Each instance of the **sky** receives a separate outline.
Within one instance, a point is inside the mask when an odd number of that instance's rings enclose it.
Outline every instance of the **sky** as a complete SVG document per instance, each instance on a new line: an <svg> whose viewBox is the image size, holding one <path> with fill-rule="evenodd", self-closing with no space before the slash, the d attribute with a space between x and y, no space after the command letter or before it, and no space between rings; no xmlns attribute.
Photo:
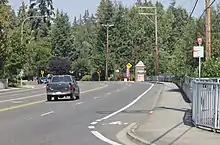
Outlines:
<svg viewBox="0 0 220 145"><path fill-rule="evenodd" d="M87 8L88 9L90 13L95 13L98 6L101 0L53 0L54 6L54 7L64 11L65 12L67 12L71 20L72 19L76 16L78 17L80 14L84 14L84 12ZM178 6L179 5L184 7L189 11L191 11L194 4L196 0L176 0ZM196 8L193 16L200 16L204 10L205 0L199 0L198 4ZM12 7L16 10L18 9L22 1L26 2L28 5L29 1L30 0L9 0ZM130 6L134 4L136 0L119 0L125 5ZM165 6L166 7L169 5L170 1L171 0L150 0L153 2L159 1L163 3Z"/></svg>

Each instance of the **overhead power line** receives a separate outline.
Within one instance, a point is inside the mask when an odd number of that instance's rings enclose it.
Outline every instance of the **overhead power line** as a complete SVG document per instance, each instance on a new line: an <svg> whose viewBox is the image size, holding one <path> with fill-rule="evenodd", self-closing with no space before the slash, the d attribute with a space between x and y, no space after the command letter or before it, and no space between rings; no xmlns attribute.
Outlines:
<svg viewBox="0 0 220 145"><path fill-rule="evenodd" d="M202 14L200 15L199 20L200 21L202 17L209 8L214 4L216 0L213 0L208 7L204 10Z"/></svg>
<svg viewBox="0 0 220 145"><path fill-rule="evenodd" d="M200 0L196 0L194 5L193 6L193 7L188 18L187 22L185 24L184 29L183 27L182 32L184 33L186 31L183 31L184 30L186 29L186 27L191 19L196 7L197 7L198 1ZM170 46L172 47L177 44L182 37L179 37L179 39L177 39L177 41L173 44ZM167 42L166 40L165 42Z"/></svg>
<svg viewBox="0 0 220 145"><path fill-rule="evenodd" d="M208 7L205 8L203 12L200 16L197 22L197 32L195 33L201 33L199 34L203 33L200 31L202 26L199 26L200 22L199 24L200 21L203 17L207 10L212 6L213 6L213 5L216 1L217 0L213 0ZM217 16L219 15L218 13ZM203 29L204 29L204 28L203 27Z"/></svg>

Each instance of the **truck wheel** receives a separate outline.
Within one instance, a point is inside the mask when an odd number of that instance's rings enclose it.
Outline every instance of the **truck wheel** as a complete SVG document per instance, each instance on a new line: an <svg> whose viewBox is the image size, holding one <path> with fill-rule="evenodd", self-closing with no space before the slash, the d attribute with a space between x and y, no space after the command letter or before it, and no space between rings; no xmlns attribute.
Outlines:
<svg viewBox="0 0 220 145"><path fill-rule="evenodd" d="M76 100L80 99L80 97L78 93L76 96Z"/></svg>
<svg viewBox="0 0 220 145"><path fill-rule="evenodd" d="M51 101L52 99L52 97L48 95L47 96L47 101Z"/></svg>
<svg viewBox="0 0 220 145"><path fill-rule="evenodd" d="M58 96L55 96L54 99L56 102L58 100Z"/></svg>
<svg viewBox="0 0 220 145"><path fill-rule="evenodd" d="M71 101L72 100L74 100L74 95L72 93L70 96Z"/></svg>

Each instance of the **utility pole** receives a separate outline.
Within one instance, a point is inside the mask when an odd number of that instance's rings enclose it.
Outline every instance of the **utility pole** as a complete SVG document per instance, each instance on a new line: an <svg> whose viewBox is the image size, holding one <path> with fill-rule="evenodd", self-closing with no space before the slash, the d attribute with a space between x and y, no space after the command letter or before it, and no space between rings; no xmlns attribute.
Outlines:
<svg viewBox="0 0 220 145"><path fill-rule="evenodd" d="M158 43L158 27L157 12L157 8L155 7L139 7L139 14L142 15L146 15L149 21L152 22L155 26L155 64L156 62L155 67L155 74L158 75L159 73L159 58ZM147 16L149 16L154 16L155 20L154 18L154 21ZM150 13L149 12L145 12L153 9L155 11Z"/></svg>
<svg viewBox="0 0 220 145"><path fill-rule="evenodd" d="M211 58L211 26L210 13L211 13L210 9L209 5L210 7L210 0L205 0L206 8L206 60L210 58Z"/></svg>
<svg viewBox="0 0 220 145"><path fill-rule="evenodd" d="M112 24L102 24L102 26L106 27L106 32L107 30L106 34L107 32L106 36L107 34L106 39L106 65L105 69L106 81L108 81L108 54L109 40L109 28L115 26Z"/></svg>

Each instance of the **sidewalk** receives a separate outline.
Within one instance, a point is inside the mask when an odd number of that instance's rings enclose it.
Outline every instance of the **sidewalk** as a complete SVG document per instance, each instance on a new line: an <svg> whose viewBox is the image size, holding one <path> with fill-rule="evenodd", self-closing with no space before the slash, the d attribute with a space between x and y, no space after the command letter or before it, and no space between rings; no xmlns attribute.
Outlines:
<svg viewBox="0 0 220 145"><path fill-rule="evenodd" d="M165 83L164 90L161 95L161 97L157 106L151 115L146 123L139 126L135 127L128 132L128 134L131 138L136 140L145 144L160 145L205 145L210 144L215 145L219 145L220 141L220 134L216 134L212 132L206 131L192 127L191 120L191 112L189 104L184 99L179 91L178 87L174 84L170 83Z"/></svg>

